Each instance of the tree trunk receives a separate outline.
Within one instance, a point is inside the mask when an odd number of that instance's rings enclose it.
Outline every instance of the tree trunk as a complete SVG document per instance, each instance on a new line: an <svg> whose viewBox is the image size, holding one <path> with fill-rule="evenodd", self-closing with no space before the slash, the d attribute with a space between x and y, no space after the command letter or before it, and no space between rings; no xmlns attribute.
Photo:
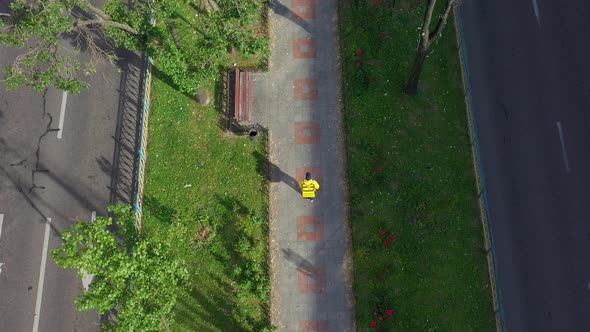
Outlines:
<svg viewBox="0 0 590 332"><path fill-rule="evenodd" d="M205 0L208 2L209 6L212 10L212 11L216 11L220 9L219 8L217 4L214 0Z"/></svg>
<svg viewBox="0 0 590 332"><path fill-rule="evenodd" d="M428 50L422 47L419 47L417 52L410 76L407 83L405 90L404 90L407 95L413 96L417 94L418 83Z"/></svg>
<svg viewBox="0 0 590 332"><path fill-rule="evenodd" d="M121 23L112 21L107 21L100 18L99 19L89 20L78 21L74 22L74 27L94 25L98 25L114 27L128 32L134 35L138 35L139 31L136 30L130 26L126 24Z"/></svg>
<svg viewBox="0 0 590 332"><path fill-rule="evenodd" d="M161 320L167 332L171 332L171 330L167 323L167 322L163 314L160 315L161 319Z"/></svg>
<svg viewBox="0 0 590 332"><path fill-rule="evenodd" d="M441 36L442 32L452 8L456 4L456 0L446 0L445 8L441 16L438 20L437 24L433 32L430 32L430 25L435 5L436 5L436 0L426 0L426 6L420 34L420 40L412 70L406 86L404 92L409 95L413 96L417 94L418 84L423 65L427 54L431 45Z"/></svg>
<svg viewBox="0 0 590 332"><path fill-rule="evenodd" d="M214 0L203 0L203 6L208 14L216 11L220 9L219 8L217 4Z"/></svg>

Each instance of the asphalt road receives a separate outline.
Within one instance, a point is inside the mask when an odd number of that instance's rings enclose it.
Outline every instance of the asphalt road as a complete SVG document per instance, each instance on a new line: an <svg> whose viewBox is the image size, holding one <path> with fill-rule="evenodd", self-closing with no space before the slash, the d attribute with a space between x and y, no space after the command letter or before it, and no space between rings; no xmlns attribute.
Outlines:
<svg viewBox="0 0 590 332"><path fill-rule="evenodd" d="M590 2L586 0L511 0L477 1L462 1L460 13L462 19L474 110L477 127L496 256L498 277L506 331L590 331L590 68L587 61L590 50Z"/></svg>
<svg viewBox="0 0 590 332"><path fill-rule="evenodd" d="M62 114L63 93L54 89L39 93L26 88L8 92L0 82L0 227L0 331L35 331L52 332L75 331L97 331L100 319L95 311L79 312L74 309L74 298L82 291L82 283L74 270L64 270L54 263L49 252L60 245L60 234L78 219L89 220L93 212L105 214L110 195L112 165L119 99L120 75L112 66L105 65L98 68L98 73L90 80L91 88L77 95L68 95ZM2 46L0 50L0 66L8 65L19 52ZM61 117L63 121L62 132L58 131ZM43 252L47 260L43 268Z"/></svg>

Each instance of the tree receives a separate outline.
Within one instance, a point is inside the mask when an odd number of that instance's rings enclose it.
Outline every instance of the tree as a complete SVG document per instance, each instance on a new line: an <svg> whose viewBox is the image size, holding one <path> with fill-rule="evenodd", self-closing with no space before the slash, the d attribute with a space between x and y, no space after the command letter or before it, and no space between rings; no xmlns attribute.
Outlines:
<svg viewBox="0 0 590 332"><path fill-rule="evenodd" d="M203 0L204 13L198 14L198 19L183 17L189 5L199 9L191 0L137 0L129 2L125 0L107 0L102 7L96 7L87 0L12 0L8 13L0 13L0 44L25 48L24 53L18 56L10 67L6 68L4 80L9 88L29 85L38 91L50 86L76 93L89 85L78 78L80 74L89 75L95 72L96 64L101 61L116 62L115 47L123 47L132 50L147 51L161 71L165 74L184 92L193 91L196 87L218 75L220 67L228 63L228 50L234 48L246 55L261 51L268 52L268 40L265 35L248 32L259 16L260 0L223 1L219 6L214 0ZM81 49L87 50L91 59L82 64L78 55ZM64 45L64 40L72 40L74 51ZM178 29L191 30L191 33L179 34Z"/></svg>
<svg viewBox="0 0 590 332"><path fill-rule="evenodd" d="M113 218L104 216L98 217L93 222L79 221L71 229L62 233L62 246L52 251L52 256L57 264L65 268L74 268L94 276L90 285L76 301L79 310L86 310L94 308L102 315L112 310L116 312L116 320L103 322L102 330L139 331L160 331L163 323L172 319L172 311L176 302L177 287L184 285L188 279L188 274L184 260L173 257L170 245L156 241L148 237L143 236L136 231L134 214L129 206L118 205L109 207L109 212L114 214L117 223L113 226Z"/></svg>
<svg viewBox="0 0 590 332"><path fill-rule="evenodd" d="M426 8L421 28L420 39L416 55L409 79L405 88L405 93L409 95L414 95L417 93L418 83L423 66L430 47L442 35L442 31L447 22L448 17L452 9L456 4L456 0L446 0L442 14L439 18L435 28L433 32L430 32L430 25L434 9L436 4L436 0L426 0Z"/></svg>

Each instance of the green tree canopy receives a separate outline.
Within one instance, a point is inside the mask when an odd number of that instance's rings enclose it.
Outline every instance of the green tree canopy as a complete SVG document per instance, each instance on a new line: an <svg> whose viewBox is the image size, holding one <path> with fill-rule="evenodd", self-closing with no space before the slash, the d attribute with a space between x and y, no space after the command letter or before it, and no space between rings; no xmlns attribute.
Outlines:
<svg viewBox="0 0 590 332"><path fill-rule="evenodd" d="M133 211L129 206L109 206L109 211L114 214L116 222L114 226L112 217L100 216L94 222L79 221L71 229L62 233L63 242L60 248L54 249L51 254L57 264L65 268L79 269L79 274L82 278L82 270L86 273L94 276L90 285L76 301L79 310L95 309L102 315L114 309L116 313L116 320L104 322L103 330L138 331L161 331L163 320L170 321L174 306L176 302L177 287L182 287L188 279L188 273L183 260L173 258L170 244L162 243L137 233Z"/></svg>
<svg viewBox="0 0 590 332"><path fill-rule="evenodd" d="M87 0L11 0L8 12L0 13L0 44L23 48L23 53L18 56L10 67L5 68L4 80L10 89L28 85L39 91L51 86L72 92L77 92L88 85L80 78L80 74L89 75L94 73L97 62L104 60L114 63L116 58L114 51L115 46L142 51L146 50L152 56L157 67L183 91L188 92L219 74L220 66L227 66L229 50L234 49L247 56L259 52L268 52L268 36L253 31L260 18L261 0L226 0L218 4L211 0L192 1L188 0L107 0L102 7L96 7ZM82 48L89 53L89 59L82 62L78 54ZM72 47L65 47L64 40L73 40ZM196 12L195 17L187 17L187 12Z"/></svg>

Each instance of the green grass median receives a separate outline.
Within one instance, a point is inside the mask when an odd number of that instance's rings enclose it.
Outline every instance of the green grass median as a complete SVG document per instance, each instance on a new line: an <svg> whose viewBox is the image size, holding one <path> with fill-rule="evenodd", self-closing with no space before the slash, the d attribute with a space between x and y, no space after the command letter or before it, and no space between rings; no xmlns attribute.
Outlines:
<svg viewBox="0 0 590 332"><path fill-rule="evenodd" d="M350 209L353 232L354 286L356 297L356 318L359 331L370 330L372 321L378 330L423 331L488 331L494 329L494 319L476 193L469 138L455 36L451 19L437 44L433 45L422 74L418 95L414 97L405 96L402 91L409 74L417 45L424 6L424 1L342 1L340 7L340 23L350 191Z"/></svg>
<svg viewBox="0 0 590 332"><path fill-rule="evenodd" d="M174 331L270 331L270 302L268 220L268 183L266 171L266 141L264 135L257 141L250 141L247 136L228 135L225 131L221 103L221 66L230 67L236 62L238 66L265 67L268 39L261 31L265 24L266 2L249 0L240 17L236 18L227 12L237 4L209 8L210 13L193 3L182 4L169 21L158 23L171 30L175 44L184 44L192 55L198 54L203 58L212 57L209 62L193 64L205 68L194 75L207 77L207 83L202 86L209 92L210 102L208 106L199 105L193 97L181 92L162 68L175 69L179 64L164 61L154 64L149 125L149 137L143 206L145 233L173 244L176 255L187 261L190 277L187 287L178 289L179 295L175 310L175 318L169 329ZM230 47L219 40L210 40L211 35L220 38L230 36L240 47ZM233 19L223 27L212 24L224 15ZM240 54L240 49L248 50L248 54Z"/></svg>
<svg viewBox="0 0 590 332"><path fill-rule="evenodd" d="M152 93L147 170L144 197L144 230L151 236L168 236L167 228L176 223L181 223L187 230L167 240L174 243L177 255L183 257L189 265L190 279L188 287L181 289L175 312L175 322L171 327L173 331L262 331L269 326L269 304L267 204L268 198L267 181L264 175L264 169L256 157L267 153L264 139L254 143L246 137L225 137L218 125L220 114L214 104L205 108L156 77L152 85Z"/></svg>

